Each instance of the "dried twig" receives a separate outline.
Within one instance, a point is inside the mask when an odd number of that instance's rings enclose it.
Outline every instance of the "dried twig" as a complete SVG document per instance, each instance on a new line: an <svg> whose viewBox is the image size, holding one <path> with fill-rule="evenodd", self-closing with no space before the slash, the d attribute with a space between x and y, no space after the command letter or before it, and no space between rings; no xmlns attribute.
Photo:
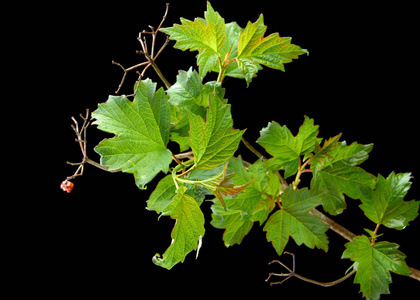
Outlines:
<svg viewBox="0 0 420 300"><path fill-rule="evenodd" d="M120 64L114 61L111 63L120 66L124 72L122 79L115 93L118 94L126 78L127 72L142 67L144 67L141 72L137 72L139 75L138 81L141 81L144 76L147 69L148 69L151 65L165 85L168 90L171 86L158 67L155 61L162 52L169 42L169 38L167 37L164 43L159 50L155 56L155 52L156 36L166 18L168 11L169 7L169 3L167 3L165 12L163 17L157 29L149 25L151 32L143 30L139 35L138 40L142 48L142 51L137 50L136 52L140 54L144 55L147 61L138 64L128 68L125 68ZM145 34L151 35L152 39L151 50L149 53L146 37L141 36Z"/></svg>
<svg viewBox="0 0 420 300"><path fill-rule="evenodd" d="M337 280L330 282L321 282L307 278L295 273L295 255L292 253L288 252L284 252L284 254L288 254L292 256L293 260L293 265L292 269L288 268L285 264L278 260L275 260L269 263L270 265L274 263L278 263L279 264L286 269L289 273L270 273L269 276L266 280L266 282L269 281L272 276L285 277L287 278L277 282L270 282L270 286L283 283L287 280L292 277L295 277L306 282L325 287L330 287L338 284L342 282L350 277L354 274L355 274L356 270L353 270L344 276L340 278Z"/></svg>
<svg viewBox="0 0 420 300"><path fill-rule="evenodd" d="M74 141L78 142L83 156L82 161L78 163L66 162L73 166L78 166L78 167L73 175L67 177L61 184L61 188L65 191L69 193L71 192L74 184L70 181L79 176L83 175L84 171L84 167L86 163L87 163L103 170L110 172L120 172L120 169L116 170L109 170L109 167L103 166L87 157L87 129L90 124L89 115L89 109L86 110L86 114L84 117L81 113L80 116L83 120L83 124L80 128L77 120L73 117L71 118L75 124L70 126L74 131L77 137Z"/></svg>
<svg viewBox="0 0 420 300"><path fill-rule="evenodd" d="M68 162L67 163L73 166L77 165L79 166L76 171L72 176L68 176L64 182L65 183L70 180L74 179L75 177L80 176L82 175L84 171L84 165L86 156L87 158L86 151L86 146L87 142L86 135L87 127L88 127L90 123L89 118L89 111L87 108L86 112L86 116L84 117L81 113L80 116L83 120L83 124L81 128L79 128L79 125L77 121L74 117L70 117L74 123L71 127L75 133L77 138L76 140L79 144L81 151L83 155L83 159L82 162L78 163L74 163Z"/></svg>
<svg viewBox="0 0 420 300"><path fill-rule="evenodd" d="M86 110L86 114L84 117L81 113L80 116L83 121L81 128L76 118L72 117L71 118L74 124L70 126L74 131L77 137L74 141L78 142L83 156L82 161L78 163L66 162L73 166L78 166L78 167L73 175L67 177L61 184L61 189L69 193L72 191L74 184L70 181L75 178L83 175L84 171L84 167L86 163L94 166L102 170L114 173L122 171L121 169L111 170L107 167L100 164L88 158L87 153L87 139L86 137L87 129L90 124L89 113L89 109ZM192 150L187 152L174 155L174 159L178 160L187 158L190 159L194 157Z"/></svg>

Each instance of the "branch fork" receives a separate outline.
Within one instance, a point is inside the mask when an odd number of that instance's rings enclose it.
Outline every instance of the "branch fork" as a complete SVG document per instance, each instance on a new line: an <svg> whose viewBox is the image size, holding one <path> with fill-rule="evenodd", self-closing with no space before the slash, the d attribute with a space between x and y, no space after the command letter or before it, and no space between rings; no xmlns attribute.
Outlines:
<svg viewBox="0 0 420 300"><path fill-rule="evenodd" d="M83 156L82 161L78 163L67 162L67 164L74 166L78 166L78 167L73 175L67 177L60 185L61 189L69 193L72 191L74 184L70 181L75 178L83 175L84 171L84 167L86 163L90 164L96 167L109 172L120 172L120 169L116 170L109 170L109 168L102 165L92 160L87 157L87 139L86 137L87 129L90 124L89 113L89 109L86 110L86 114L84 117L81 113L80 116L84 122L80 128L78 122L74 117L70 117L75 124L70 126L74 131L77 137L74 141L78 142Z"/></svg>
<svg viewBox="0 0 420 300"><path fill-rule="evenodd" d="M115 93L118 94L125 80L127 73L132 70L142 67L144 67L141 72L137 71L139 75L138 81L142 80L147 70L151 65L165 85L168 90L171 86L158 67L155 61L164 49L169 43L169 37L167 37L164 43L156 54L155 53L156 36L164 22L166 18L168 11L169 7L169 3L167 3L165 13L160 24L159 25L156 30L152 26L148 25L151 31L143 31L139 33L139 37L137 38L141 45L142 51L139 50L135 51L139 54L143 54L147 61L138 64L128 68L124 68L121 64L114 61L111 63L120 66L124 72L122 79ZM151 52L149 52L146 38L142 35L147 34L152 36Z"/></svg>
<svg viewBox="0 0 420 300"><path fill-rule="evenodd" d="M280 281L276 282L270 282L271 286L279 284L282 284L287 280L292 277L295 277L303 281L311 283L317 285L325 287L330 287L338 284L344 281L356 273L356 270L353 270L344 276L340 278L337 280L330 282L321 282L304 277L298 274L296 274L295 269L295 255L292 253L288 252L284 252L284 254L287 254L292 256L293 262L292 269L291 269L285 265L285 264L278 260L274 260L268 264L270 265L274 263L278 263L279 264L286 269L289 273L269 273L269 277L264 281L268 282L272 276L282 277L286 277L286 278Z"/></svg>

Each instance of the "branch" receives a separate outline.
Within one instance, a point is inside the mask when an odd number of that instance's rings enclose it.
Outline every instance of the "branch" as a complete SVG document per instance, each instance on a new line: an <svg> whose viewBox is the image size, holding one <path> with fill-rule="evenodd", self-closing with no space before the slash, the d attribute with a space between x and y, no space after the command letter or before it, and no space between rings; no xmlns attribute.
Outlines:
<svg viewBox="0 0 420 300"><path fill-rule="evenodd" d="M112 65L113 64L120 66L124 72L124 74L120 83L117 90L116 89L115 93L118 94L125 80L127 73L127 72L145 65L147 65L150 63L148 62L144 62L131 67L127 69L126 69L120 64L114 61L112 61Z"/></svg>
<svg viewBox="0 0 420 300"><path fill-rule="evenodd" d="M80 116L83 120L83 125L79 129L79 125L77 121L74 117L71 118L75 124L71 126L74 131L76 135L76 142L78 142L83 156L82 161L79 163L66 162L73 166L79 166L73 175L67 177L61 184L60 188L68 193L72 191L74 184L70 181L79 176L82 176L84 172L84 165L87 163L105 171L112 172L120 172L120 169L116 170L109 170L109 168L98 163L92 160L87 157L87 140L86 135L88 126L90 125L89 114L88 108L86 111L86 115L84 116L80 114Z"/></svg>
<svg viewBox="0 0 420 300"><path fill-rule="evenodd" d="M309 211L309 213L318 217L322 220L322 222L330 227L330 229L349 241L353 241L354 237L357 235L353 233L344 227L334 221L321 212L314 208Z"/></svg>
<svg viewBox="0 0 420 300"><path fill-rule="evenodd" d="M331 231L332 230L344 238L349 241L353 241L354 237L356 237L356 234L355 234L339 224L334 221L321 212L316 209L313 209L308 212L320 218L321 218L322 222L330 227ZM414 269L416 268L409 267L411 274L409 277L414 279L420 281L420 270Z"/></svg>
<svg viewBox="0 0 420 300"><path fill-rule="evenodd" d="M272 263L277 263L284 267L289 273L270 273L268 278L264 281L269 281L272 276L286 277L286 278L280 281L276 282L270 282L270 285L281 284L285 282L288 278L295 277L306 282L325 287L330 287L338 284L344 281L356 273L356 270L352 270L351 272L340 278L334 281L328 282L321 282L314 280L310 279L295 273L295 255L292 253L288 252L284 252L284 254L288 254L292 256L293 260L293 265L292 270L286 266L286 265L281 262L277 260L275 260L269 263L269 265L274 264Z"/></svg>
<svg viewBox="0 0 420 300"><path fill-rule="evenodd" d="M147 69L152 66L159 77L165 85L168 90L171 86L158 67L155 61L169 42L169 38L167 37L164 43L155 56L155 50L156 36L166 18L168 11L169 7L169 3L167 3L165 12L163 17L157 29L155 31L154 27L150 26L148 27L153 31L149 32L144 30L139 33L138 39L142 47L142 51L135 51L138 53L144 55L147 61L138 64L128 68L125 68L120 64L114 61L111 63L121 67L124 72L122 79L115 93L118 94L126 78L127 72L136 69L140 67L144 67L142 72L138 72L139 76L138 81L142 80L144 76ZM148 34L152 36L151 52L148 50L146 38L142 37L142 34Z"/></svg>
<svg viewBox="0 0 420 300"><path fill-rule="evenodd" d="M411 267L409 267L410 271L411 271L411 275L408 277L410 277L419 281L420 281L420 270L415 269Z"/></svg>
<svg viewBox="0 0 420 300"><path fill-rule="evenodd" d="M346 228L336 222L318 210L314 208L309 211L309 213L318 217L322 220L322 222L330 227L330 229L349 241L353 241L357 234L355 234ZM261 153L257 150L247 141L242 136L242 141L247 148L257 156L266 159ZM420 281L420 270L414 269L416 268L409 267L411 273L410 277L419 281ZM277 176L279 177L282 187L282 191L289 186L287 182L277 171ZM244 160L244 164L250 165L251 164L245 161ZM291 276L281 282L276 284L280 284L286 280L291 277ZM299 278L299 275L295 274L292 275Z"/></svg>
<svg viewBox="0 0 420 300"><path fill-rule="evenodd" d="M256 149L255 149L242 135L241 140L245 146L259 158L261 158L266 159L263 154L262 154Z"/></svg>

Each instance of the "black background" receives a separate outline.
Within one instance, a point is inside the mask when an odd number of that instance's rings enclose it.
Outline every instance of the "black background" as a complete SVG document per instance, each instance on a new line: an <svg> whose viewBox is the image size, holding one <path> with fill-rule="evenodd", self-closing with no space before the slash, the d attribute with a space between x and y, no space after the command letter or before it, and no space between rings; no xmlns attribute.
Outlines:
<svg viewBox="0 0 420 300"><path fill-rule="evenodd" d="M152 181L145 192L138 190L131 175L107 173L87 165L84 176L74 180L75 188L70 195L59 190L60 182L76 170L65 162L81 160L78 144L74 142L70 117L83 113L87 107L92 111L116 90L123 74L120 68L111 64L112 59L127 67L143 61L143 57L134 52L141 48L137 40L138 33L149 25L158 26L165 9L165 1L130 1L129 6L121 2L103 3L98 7L77 6L43 7L45 13L31 22L35 29L27 28L36 42L27 45L37 49L36 63L34 80L40 80L36 91L44 112L45 131L36 131L49 137L37 143L49 159L42 162L42 170L49 174L48 180L35 176L34 181L49 191L27 201L17 201L21 211L10 225L16 230L11 283L17 283L15 294L28 293L58 300L66 296L123 299L159 296L178 296L190 299L203 296L223 297L228 296L295 297L302 300L308 293L327 299L347 298L360 299L359 286L352 283L353 279L331 288L318 287L292 278L282 285L271 287L264 281L270 271L283 272L279 265L268 266L268 262L279 258L257 223L240 245L224 248L221 231L210 226L210 202L202 205L206 220L206 232L198 259L194 252L170 271L155 266L150 259L157 253L163 253L170 244L170 234L174 221L145 209L145 202L159 180ZM417 131L418 76L415 72L418 59L415 55L414 5L408 6L402 2L367 6L341 2L332 6L316 3L257 1L212 1L212 6L227 22L236 21L244 28L247 21L256 21L260 13L264 14L267 33L279 32L281 36L292 36L293 42L311 53L285 65L286 73L264 68L247 88L244 80L232 79L225 81L226 95L231 104L235 128L246 129L245 137L252 142L258 138L260 130L273 120L287 125L295 135L306 114L320 124L320 137L328 138L342 132L346 142L375 143L370 159L362 165L369 172L386 176L393 170L397 172L413 172L414 184L406 199L420 198L417 177L419 173ZM296 246L292 239L285 250L296 253L297 273L321 281L332 281L342 276L351 263L340 259L346 241L329 230L330 248L329 253ZM418 241L420 222L417 220L403 231L381 229L385 239L400 244L410 266L420 268L418 256ZM195 53L174 50L172 41L156 62L172 84L178 72L195 65ZM172 1L165 27L179 22L179 18L203 17L206 6L205 0L193 1ZM365 227L374 230L374 224L367 220L358 207L359 202L349 199L347 211L333 219L360 235ZM390 294L382 299L396 299L418 292L420 283L412 279L394 275ZM110 136L92 126L88 133L89 158L100 160L92 148L104 138ZM130 94L137 75L130 73L121 93ZM248 160L254 160L254 156L241 146L240 153ZM161 86L159 79L151 70L146 74ZM164 40L163 34L157 42L158 47ZM290 258L284 255L283 261L290 262Z"/></svg>

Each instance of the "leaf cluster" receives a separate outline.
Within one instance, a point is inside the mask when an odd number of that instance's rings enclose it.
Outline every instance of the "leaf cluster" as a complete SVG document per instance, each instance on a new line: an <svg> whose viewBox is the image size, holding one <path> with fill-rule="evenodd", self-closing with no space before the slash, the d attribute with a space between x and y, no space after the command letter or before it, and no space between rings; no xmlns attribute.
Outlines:
<svg viewBox="0 0 420 300"><path fill-rule="evenodd" d="M171 40L176 40L175 48L182 50L198 51L197 62L200 77L204 77L209 72L215 72L219 73L219 81L223 81L224 76L229 76L237 78L244 78L248 85L256 74L264 66L284 71L284 63L288 63L302 54L309 53L304 49L291 43L291 37L281 37L276 33L264 37L267 28L264 24L264 18L262 14L255 23L248 22L247 26L243 29L236 22L226 23L219 13L215 12L210 3L211 2L207 2L207 10L204 15L204 18L197 18L193 21L187 20L181 17L181 25L177 24L169 28L162 28L161 31L167 33Z"/></svg>
<svg viewBox="0 0 420 300"><path fill-rule="evenodd" d="M281 256L291 237L297 244L328 251L328 228L319 217L311 213L317 206L333 216L344 212L347 198L361 201L361 211L376 225L375 231L367 230L369 235L360 235L347 244L343 256L355 262L353 266L357 271L355 282L360 284L364 296L369 299L378 299L380 294L387 293L391 279L389 271L404 275L411 274L404 260L405 255L398 250L398 245L386 241L377 242L379 226L401 230L417 217L420 202L403 200L411 185L411 175L407 173L374 176L359 166L369 157L373 145L349 144L341 140L341 133L328 139L319 137L319 128L311 118L306 116L296 135L286 126L273 121L261 130L257 143L264 148L269 157L260 157L253 163L244 162L240 155L235 155L244 132L233 128L231 109L221 83L226 76L245 79L248 84L264 66L284 71L284 64L308 52L275 33L265 37L266 28L262 14L255 23L248 22L244 29L234 22L228 23L208 4L203 18L192 21L181 18L181 25L159 29L176 42L175 49L198 51L197 60L198 72L191 68L187 71L180 71L175 83L166 91L148 79L140 81L136 86L134 99L130 100L125 96L112 96L93 113L98 128L115 135L100 142L95 150L101 157L101 165L133 174L137 185L142 189L161 171L167 174L157 185L147 202L147 209L176 220L171 236L172 241L163 255L157 254L153 257L154 264L170 269L180 262L193 250L199 251L205 234L204 219L201 204L206 198L212 201L212 226L223 230L223 241L226 247L241 243L256 222L260 225L277 253ZM181 152L192 151L188 159L180 160L167 146L172 142L177 143ZM308 187L300 188L301 176L313 176ZM218 72L218 81L203 81L208 72Z"/></svg>

